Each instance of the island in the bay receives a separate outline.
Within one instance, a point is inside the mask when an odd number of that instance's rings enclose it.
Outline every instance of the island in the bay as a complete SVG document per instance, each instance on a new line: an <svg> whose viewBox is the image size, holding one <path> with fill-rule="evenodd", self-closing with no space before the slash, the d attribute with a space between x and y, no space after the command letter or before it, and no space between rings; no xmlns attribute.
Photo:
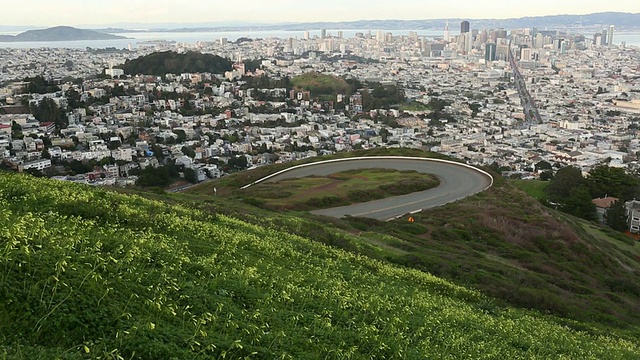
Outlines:
<svg viewBox="0 0 640 360"><path fill-rule="evenodd" d="M90 30L82 29L66 26L59 26L50 28L37 30L29 30L16 35L0 35L0 42L23 42L46 41L65 41L88 40L103 40L126 39L126 37Z"/></svg>

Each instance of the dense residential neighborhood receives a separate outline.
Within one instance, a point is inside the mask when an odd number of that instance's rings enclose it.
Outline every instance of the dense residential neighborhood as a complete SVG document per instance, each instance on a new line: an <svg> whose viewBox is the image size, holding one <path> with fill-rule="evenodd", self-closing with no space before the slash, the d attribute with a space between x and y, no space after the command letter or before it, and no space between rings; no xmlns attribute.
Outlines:
<svg viewBox="0 0 640 360"><path fill-rule="evenodd" d="M511 178L550 178L557 169L573 164L585 174L601 163L638 172L640 109L640 49L610 43L597 34L594 38L533 29L499 30L469 32L432 39L416 35L396 36L390 33L359 33L349 40L339 33L300 39L244 39L187 44L160 42L133 49L0 49L0 105L0 153L5 167L64 180L99 185L181 186L180 181L195 183L243 169L337 152L378 147L412 147L440 152L476 165L489 166ZM183 68L224 67L224 71L200 72L169 72Z"/></svg>

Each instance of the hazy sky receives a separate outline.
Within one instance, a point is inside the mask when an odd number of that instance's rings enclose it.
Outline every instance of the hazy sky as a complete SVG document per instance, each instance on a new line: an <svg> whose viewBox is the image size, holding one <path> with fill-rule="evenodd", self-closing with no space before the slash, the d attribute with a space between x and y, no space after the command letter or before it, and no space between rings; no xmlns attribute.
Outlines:
<svg viewBox="0 0 640 360"><path fill-rule="evenodd" d="M614 11L640 13L640 0L539 0L535 1L519 0L450 0L319 0L315 1L297 0L156 0L18 0L2 7L1 25L51 26L56 25L99 25L123 23L178 23L233 22L237 21L266 23L283 22L337 21L350 20L375 19L489 18L505 18L544 15L569 14L586 14L595 12Z"/></svg>

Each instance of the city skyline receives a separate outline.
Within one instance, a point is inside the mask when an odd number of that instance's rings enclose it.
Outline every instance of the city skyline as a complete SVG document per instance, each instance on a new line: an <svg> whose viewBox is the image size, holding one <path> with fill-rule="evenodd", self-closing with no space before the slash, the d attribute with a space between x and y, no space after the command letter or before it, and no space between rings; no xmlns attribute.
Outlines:
<svg viewBox="0 0 640 360"><path fill-rule="evenodd" d="M58 25L87 26L125 24L142 24L247 23L262 24L396 19L409 20L458 18L477 19L504 19L531 16L542 16L566 14L578 15L602 12L617 12L640 13L640 3L636 0L621 0L614 3L590 0L582 1L579 7L575 6L575 2L564 0L559 1L547 0L524 3L502 0L493 1L490 7L483 3L471 0L459 0L454 7L448 3L428 4L407 0L398 0L392 4L375 1L354 0L347 3L331 0L324 1L320 9L318 5L287 0L275 0L268 3L252 0L241 0L231 3L216 3L199 0L189 1L189 8L177 9L175 3L168 0L156 0L151 7L147 1L137 0L119 0L95 2L87 2L75 0L63 0L52 2L41 0L25 0L15 5L3 8L5 26L54 26Z"/></svg>

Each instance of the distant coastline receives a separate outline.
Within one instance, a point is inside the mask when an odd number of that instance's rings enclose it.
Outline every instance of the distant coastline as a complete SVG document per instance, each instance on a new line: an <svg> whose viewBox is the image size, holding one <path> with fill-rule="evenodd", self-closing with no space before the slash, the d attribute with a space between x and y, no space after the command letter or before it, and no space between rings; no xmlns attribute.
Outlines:
<svg viewBox="0 0 640 360"><path fill-rule="evenodd" d="M234 41L241 37L258 38L295 38L302 39L305 31L287 31L281 30L265 31L244 31L206 32L155 32L121 33L124 37L113 40L82 40L64 41L12 42L0 43L0 48L65 48L84 49L88 47L95 49L108 48L125 49L130 46L133 50L140 46L148 46L160 43L172 43L195 44L199 42L215 42L224 37L229 41ZM619 32L614 35L614 44L620 44L624 40L627 46L640 46L640 31L635 32ZM429 38L442 37L442 30L436 29L417 30L411 29L404 30L380 29L384 32L391 32L395 35L407 35L411 32L415 32L420 36L425 36ZM342 31L345 38L353 38L357 32L367 33L369 29L335 29L327 28L327 34L336 36L338 31ZM320 30L309 30L309 37L320 36ZM452 30L451 35L458 34Z"/></svg>
<svg viewBox="0 0 640 360"><path fill-rule="evenodd" d="M14 35L0 35L0 42L10 43L19 42L40 42L45 41L49 42L62 41L84 41L89 40L93 41L102 40L107 40L126 39L126 37L117 35L110 34L93 30L78 29L73 27L65 26L58 26L58 27L36 30L30 30Z"/></svg>

